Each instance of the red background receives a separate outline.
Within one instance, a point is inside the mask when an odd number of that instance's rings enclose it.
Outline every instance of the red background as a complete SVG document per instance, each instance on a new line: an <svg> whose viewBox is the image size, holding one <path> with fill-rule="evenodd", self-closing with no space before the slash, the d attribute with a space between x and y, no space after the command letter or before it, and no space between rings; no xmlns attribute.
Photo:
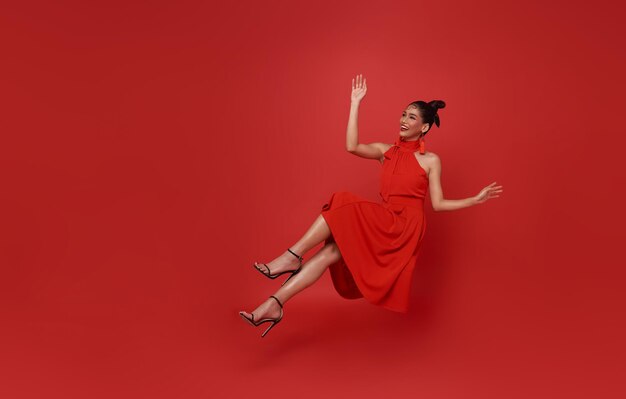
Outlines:
<svg viewBox="0 0 626 399"><path fill-rule="evenodd" d="M128 1L87 2L4 2L0 9L1 81L0 195L0 317L0 398L84 398L319 397L375 397L488 398L623 397L624 346L623 183L624 36L619 2L398 1L394 2L182 2ZM443 99L440 128L431 130L425 144L442 158L442 185L446 199L471 197L493 181L505 186L501 197L457 212L434 213L427 201L428 228L414 277L410 313L402 315L373 306L362 300L348 301L336 295L328 273L285 305L285 319L266 337L239 319L238 310L252 310L280 285L251 269L252 261L268 262L301 237L334 191L351 191L377 202L380 165L344 151L351 78L362 72L369 86L360 110L360 141L394 142L403 108L413 100Z"/></svg>

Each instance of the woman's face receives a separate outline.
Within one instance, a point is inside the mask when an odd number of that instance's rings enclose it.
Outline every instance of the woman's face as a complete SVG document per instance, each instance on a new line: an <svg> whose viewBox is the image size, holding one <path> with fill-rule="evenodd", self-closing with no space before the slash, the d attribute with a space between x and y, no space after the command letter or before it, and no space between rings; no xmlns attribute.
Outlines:
<svg viewBox="0 0 626 399"><path fill-rule="evenodd" d="M422 119L417 108L412 106L407 108L403 111L402 116L400 120L400 136L410 140L417 139L422 134L423 130L427 130L428 124L422 123Z"/></svg>

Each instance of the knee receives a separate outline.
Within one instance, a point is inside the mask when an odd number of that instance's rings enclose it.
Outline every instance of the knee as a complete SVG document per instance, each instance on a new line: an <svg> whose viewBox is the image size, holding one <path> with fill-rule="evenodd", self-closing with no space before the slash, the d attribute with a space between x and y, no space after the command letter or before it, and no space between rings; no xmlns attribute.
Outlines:
<svg viewBox="0 0 626 399"><path fill-rule="evenodd" d="M334 259L338 259L341 258L341 254L337 245L336 242L330 242L324 246L324 249L328 256Z"/></svg>

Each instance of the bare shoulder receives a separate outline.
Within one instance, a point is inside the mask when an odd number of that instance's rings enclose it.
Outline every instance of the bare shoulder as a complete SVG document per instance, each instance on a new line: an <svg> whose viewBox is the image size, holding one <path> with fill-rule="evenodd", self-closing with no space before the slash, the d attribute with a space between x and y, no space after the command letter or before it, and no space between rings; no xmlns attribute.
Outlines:
<svg viewBox="0 0 626 399"><path fill-rule="evenodd" d="M436 153L428 151L424 153L425 158L431 161L440 161L440 160L439 156Z"/></svg>
<svg viewBox="0 0 626 399"><path fill-rule="evenodd" d="M441 161L439 157L436 153L428 151L422 156L424 156L424 160L427 165L429 169L429 171L434 168L435 169L440 169Z"/></svg>
<svg viewBox="0 0 626 399"><path fill-rule="evenodd" d="M440 160L437 154L433 152L427 151L422 155L418 150L414 154L418 162L422 168L426 171L429 176L432 169L438 169L438 165L440 164Z"/></svg>
<svg viewBox="0 0 626 399"><path fill-rule="evenodd" d="M371 143L379 149L384 153L385 152L394 145L392 144L384 143L381 142Z"/></svg>
<svg viewBox="0 0 626 399"><path fill-rule="evenodd" d="M382 143L378 142L380 143L375 143L381 151L383 154L389 150L393 145L394 144ZM382 165L384 162L384 156L382 156L379 160Z"/></svg>

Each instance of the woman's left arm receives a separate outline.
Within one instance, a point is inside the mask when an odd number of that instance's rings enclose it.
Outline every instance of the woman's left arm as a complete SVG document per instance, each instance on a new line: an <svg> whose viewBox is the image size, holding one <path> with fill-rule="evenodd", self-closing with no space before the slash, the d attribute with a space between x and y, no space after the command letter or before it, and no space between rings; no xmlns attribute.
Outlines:
<svg viewBox="0 0 626 399"><path fill-rule="evenodd" d="M494 186L495 182L484 188L476 196L457 200L452 200L444 199L440 181L441 171L441 163L440 159L436 154L432 153L433 157L430 167L429 174L429 191L433 210L437 212L442 211L450 211L464 208L476 205L482 203L491 198L499 197L498 193L502 192L502 186Z"/></svg>

